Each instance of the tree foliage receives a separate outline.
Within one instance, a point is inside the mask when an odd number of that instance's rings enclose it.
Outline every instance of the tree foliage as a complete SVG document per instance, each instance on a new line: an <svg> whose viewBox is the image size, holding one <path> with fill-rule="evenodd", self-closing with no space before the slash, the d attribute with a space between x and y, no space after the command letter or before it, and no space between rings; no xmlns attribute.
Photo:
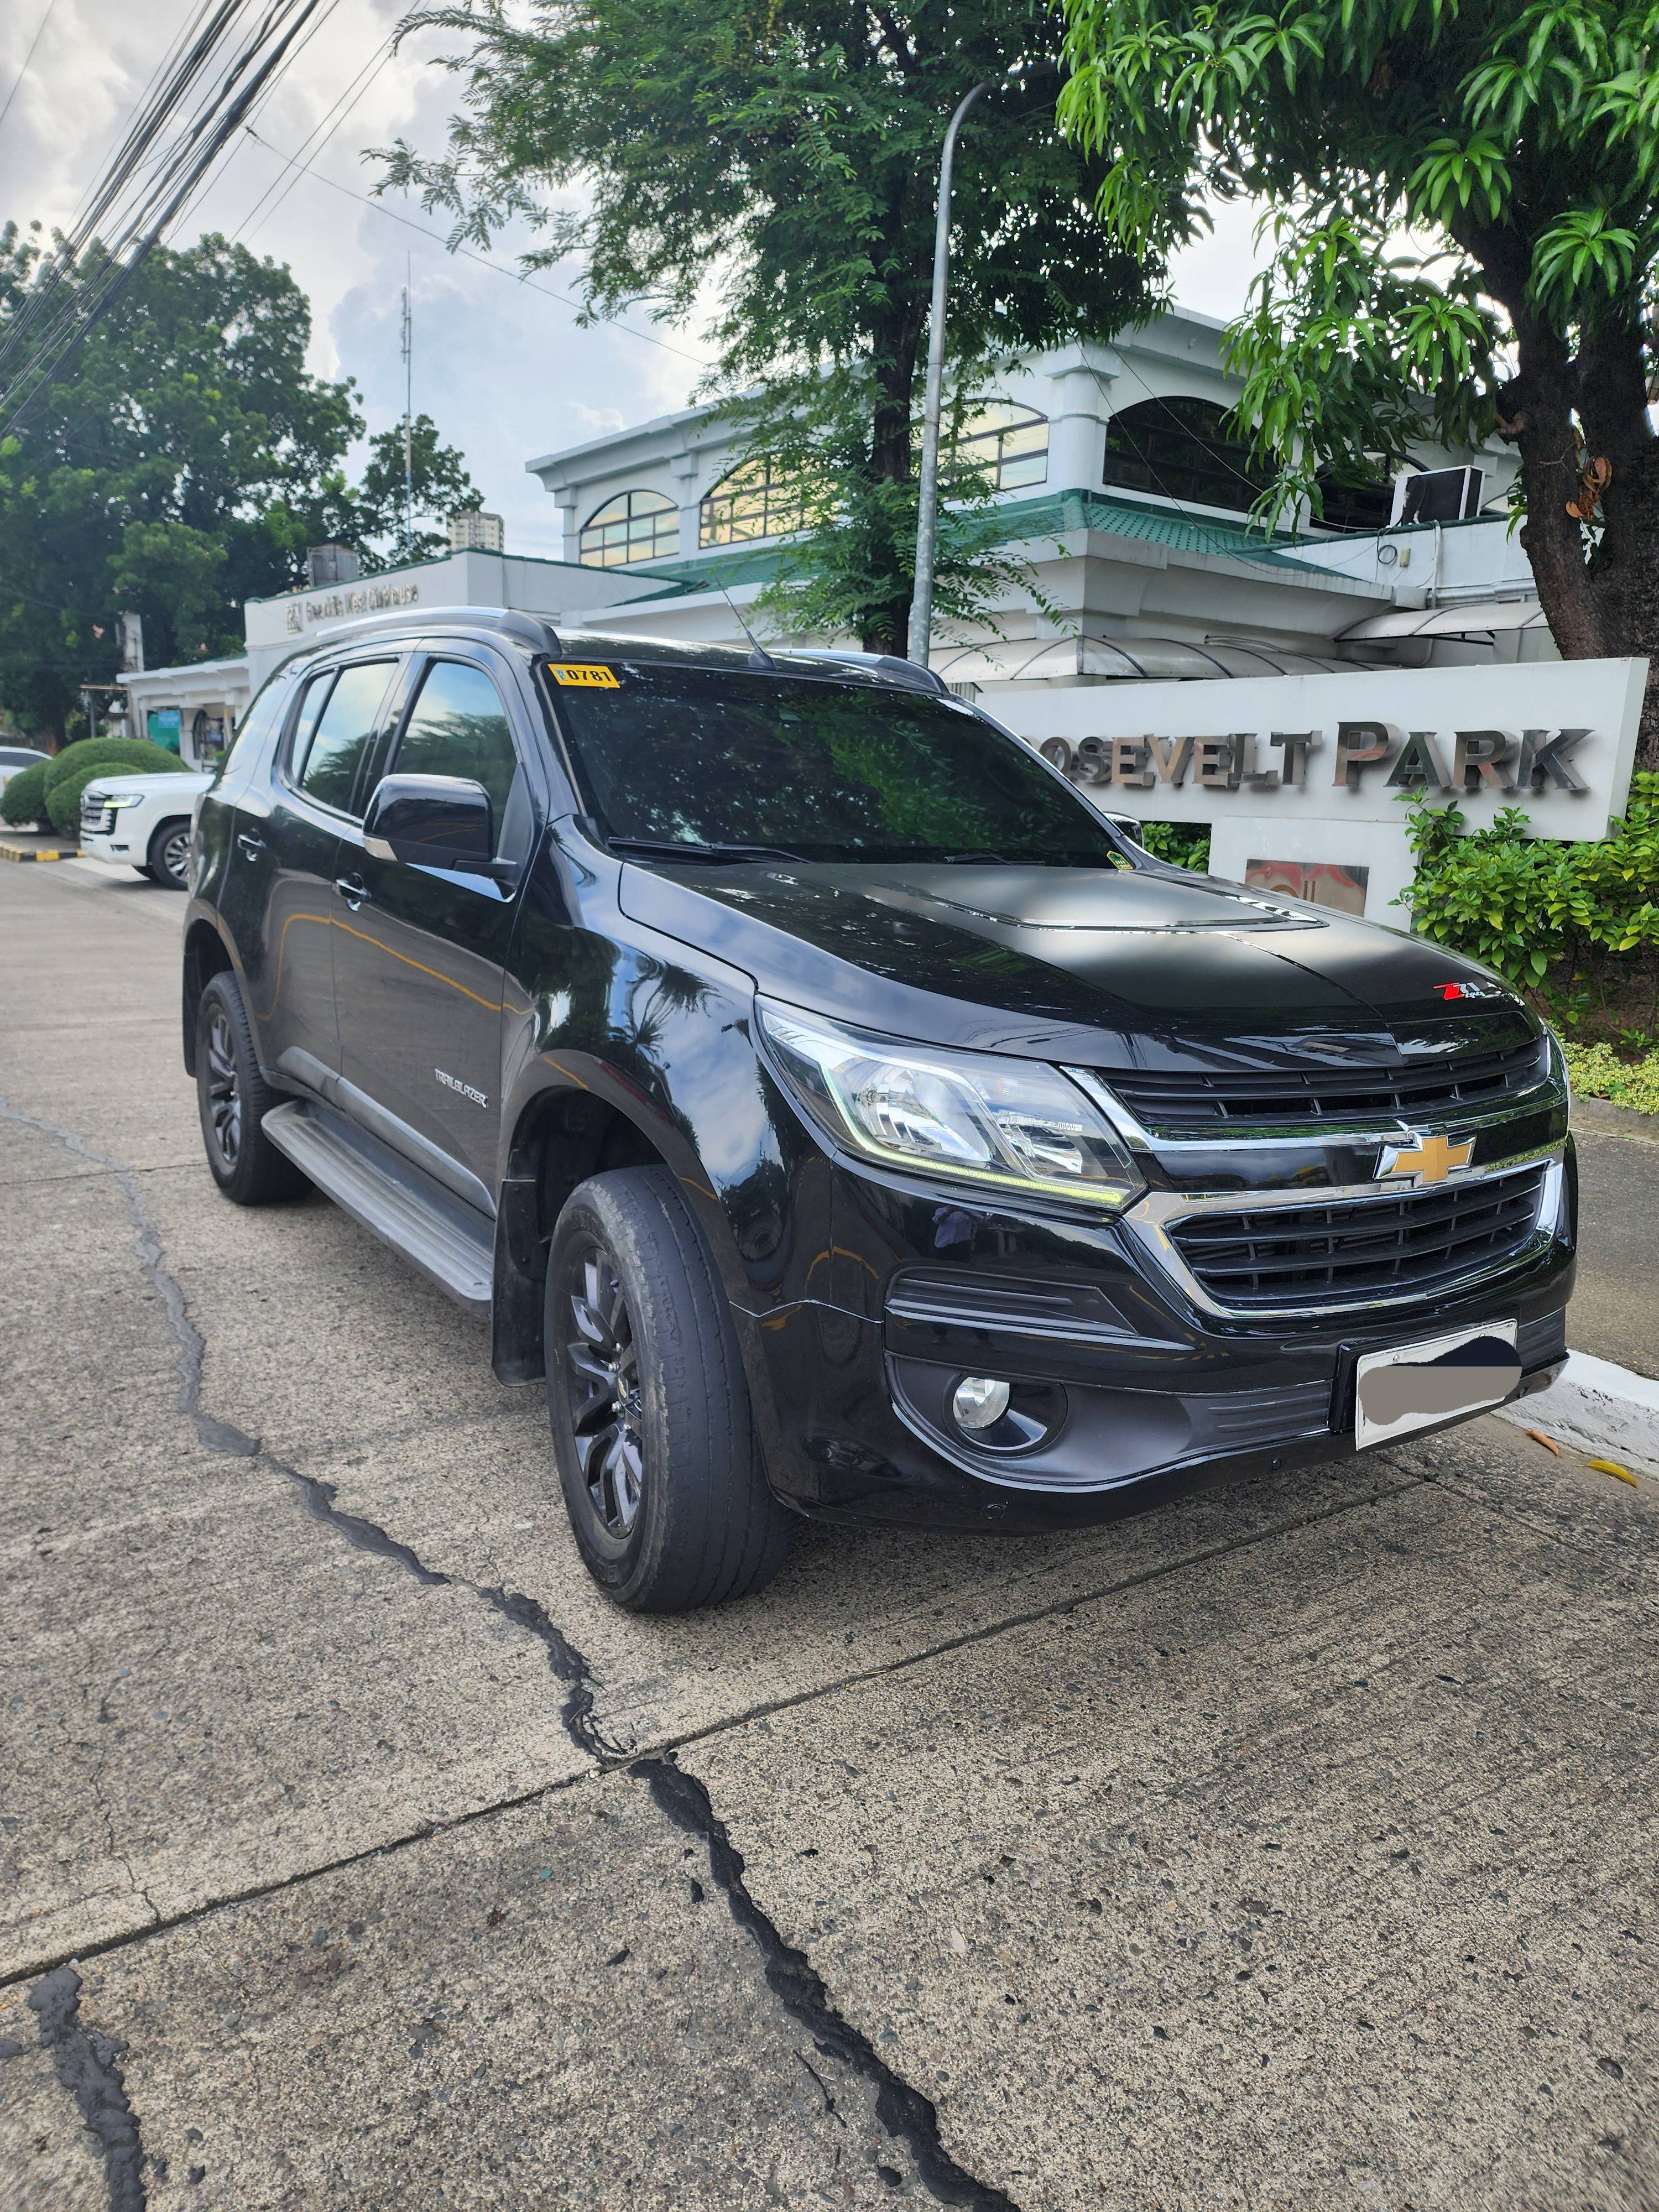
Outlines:
<svg viewBox="0 0 1659 2212"><path fill-rule="evenodd" d="M1273 7L1195 0L1065 0L1072 75L1059 100L1064 125L1108 167L1097 204L1114 242L1160 258L1201 228L1203 196L1268 201L1273 254L1230 340L1247 383L1240 411L1280 472L1271 505L1306 497L1319 513L1318 470L1359 481L1434 437L1457 444L1497 431L1519 446L1528 551L1557 645L1567 658L1626 652L1655 656L1646 721L1650 747L1659 742L1659 454L1649 420L1659 209L1659 6L1607 0L1286 0Z"/></svg>
<svg viewBox="0 0 1659 2212"><path fill-rule="evenodd" d="M712 391L760 393L757 453L797 401L811 420L811 465L822 472L817 568L838 578L830 592L870 646L903 652L915 538L915 392L928 308L938 161L946 119L967 89L1055 45L1054 21L1034 0L710 0L695 9L672 0L480 0L422 9L404 24L456 33L464 100L443 158L425 161L402 143L386 154L388 181L456 216L456 238L485 243L513 216L527 216L544 234L530 266L580 255L589 313L602 317L642 301L660 320L686 322L712 293L719 363ZM1016 85L983 97L966 129L956 172L950 338L956 381L965 391L1023 350L1111 329L1146 300L1141 275L1129 256L1103 251L1089 210L1102 170L1059 135L1042 91ZM835 387L822 401L805 392L819 378Z"/></svg>
<svg viewBox="0 0 1659 2212"><path fill-rule="evenodd" d="M1602 841L1570 842L1530 837L1523 809L1501 809L1490 826L1468 833L1457 805L1431 805L1419 796L1411 802L1409 836L1415 857L1415 877L1408 898L1414 932L1483 959L1516 984L1539 988L1549 979L1557 1012L1571 1018L1581 995L1606 988L1608 959L1653 968L1659 954L1659 773L1636 773L1625 813Z"/></svg>
<svg viewBox="0 0 1659 2212"><path fill-rule="evenodd" d="M362 544L370 567L402 556L402 428L373 440L362 487L348 483L343 458L363 428L350 382L318 380L304 366L311 328L309 302L287 269L212 235L184 252L156 249L137 271L118 309L94 325L0 442L0 702L23 727L65 735L83 684L107 684L117 674L116 611L138 611L152 666L242 650L242 602L303 582L307 545L335 538ZM417 520L453 495L477 499L460 458L422 417L416 428ZM9 225L0 234L0 329L40 276L40 234ZM71 280L84 295L105 262L94 247Z"/></svg>

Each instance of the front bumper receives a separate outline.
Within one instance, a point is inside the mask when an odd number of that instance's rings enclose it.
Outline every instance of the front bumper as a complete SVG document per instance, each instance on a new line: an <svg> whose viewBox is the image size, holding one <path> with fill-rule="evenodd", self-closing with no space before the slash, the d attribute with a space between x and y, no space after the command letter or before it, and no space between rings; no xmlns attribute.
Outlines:
<svg viewBox="0 0 1659 2212"><path fill-rule="evenodd" d="M127 840L123 833L93 833L82 829L77 836L81 857L94 859L113 866L133 866L142 864L143 853Z"/></svg>
<svg viewBox="0 0 1659 2212"><path fill-rule="evenodd" d="M836 1164L823 1296L737 1316L769 1473L778 1493L811 1516L1024 1531L1109 1521L1203 1486L1334 1460L1354 1454L1354 1368L1362 1353L1417 1342L1483 1322L1516 1321L1524 1395L1551 1382L1565 1357L1565 1310L1573 1284L1577 1193L1570 1139L1551 1148L1547 1196L1534 1233L1510 1260L1443 1291L1381 1297L1328 1311L1243 1315L1222 1310L1179 1259L1164 1231L1171 1207L1157 1201L1118 1224L1084 1223L969 1207ZM963 1374L1001 1376L1047 1427L1041 1443L1015 1451L989 1449L954 1429L947 1407Z"/></svg>

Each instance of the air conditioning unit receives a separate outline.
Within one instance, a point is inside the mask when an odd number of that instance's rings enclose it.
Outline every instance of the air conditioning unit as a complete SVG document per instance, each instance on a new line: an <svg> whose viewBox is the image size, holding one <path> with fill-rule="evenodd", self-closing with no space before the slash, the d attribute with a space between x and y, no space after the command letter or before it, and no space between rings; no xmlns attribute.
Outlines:
<svg viewBox="0 0 1659 2212"><path fill-rule="evenodd" d="M1461 520L1478 514L1482 500L1483 472L1479 467L1466 466L1422 471L1396 480L1391 526Z"/></svg>

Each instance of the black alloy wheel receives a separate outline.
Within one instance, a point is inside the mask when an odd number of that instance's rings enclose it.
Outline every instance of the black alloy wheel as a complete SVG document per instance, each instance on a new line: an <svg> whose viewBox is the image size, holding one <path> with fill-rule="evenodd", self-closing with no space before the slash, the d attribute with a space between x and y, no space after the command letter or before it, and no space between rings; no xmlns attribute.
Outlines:
<svg viewBox="0 0 1659 2212"><path fill-rule="evenodd" d="M148 849L149 872L154 880L163 886L180 890L189 889L191 834L189 820L182 818L163 823L153 835Z"/></svg>
<svg viewBox="0 0 1659 2212"><path fill-rule="evenodd" d="M759 1589L778 1571L789 1550L795 1517L770 1492L755 1438L747 1386L727 1296L709 1248L674 1175L663 1166L616 1170L589 1178L568 1199L552 1233L546 1279L544 1345L555 1462L574 1534L589 1572L612 1601L631 1611L672 1612L724 1601Z"/></svg>
<svg viewBox="0 0 1659 2212"><path fill-rule="evenodd" d="M195 1038L195 1066L199 1117L208 1166L220 1190L234 1203L254 1206L299 1196L310 1188L307 1179L271 1142L263 1127L264 1115L279 1103L266 1084L255 1052L246 1012L234 975L222 972L209 979L198 1010Z"/></svg>
<svg viewBox="0 0 1659 2212"><path fill-rule="evenodd" d="M205 1043L207 1060L205 1097L213 1146L227 1175L234 1175L242 1152L242 1094L228 1016L222 1006L215 1006L206 1024Z"/></svg>
<svg viewBox="0 0 1659 2212"><path fill-rule="evenodd" d="M568 1263L569 1284L565 1298L568 1320L564 1352L574 1448L594 1512L609 1536L625 1540L638 1518L643 1486L642 1404L632 1318L611 1255L596 1239L584 1238L573 1245Z"/></svg>

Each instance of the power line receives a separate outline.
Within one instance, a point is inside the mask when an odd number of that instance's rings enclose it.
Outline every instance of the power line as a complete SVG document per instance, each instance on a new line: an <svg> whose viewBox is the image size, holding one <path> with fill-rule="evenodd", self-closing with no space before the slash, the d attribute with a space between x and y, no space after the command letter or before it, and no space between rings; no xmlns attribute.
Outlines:
<svg viewBox="0 0 1659 2212"><path fill-rule="evenodd" d="M442 234L411 220L377 199L356 192L273 145L249 126L246 126L248 136L303 173L394 222L444 246L446 251L501 275L514 284L585 309L586 304L576 295L534 281L464 246L453 246ZM714 365L704 358L614 318L601 318L606 327L617 329L671 352L705 369Z"/></svg>
<svg viewBox="0 0 1659 2212"><path fill-rule="evenodd" d="M57 0L48 0L48 5L27 50L3 107L0 107L0 126L3 126L5 119L32 62L37 47L55 9Z"/></svg>
<svg viewBox="0 0 1659 2212"><path fill-rule="evenodd" d="M251 0L204 0L133 115L116 153L82 202L76 221L0 334L0 409L11 410L0 434L10 429L70 349L115 303L198 189L234 134L257 110L319 15L329 13L338 0L264 0L252 22L242 27ZM95 240L106 256L88 281L86 256Z"/></svg>

